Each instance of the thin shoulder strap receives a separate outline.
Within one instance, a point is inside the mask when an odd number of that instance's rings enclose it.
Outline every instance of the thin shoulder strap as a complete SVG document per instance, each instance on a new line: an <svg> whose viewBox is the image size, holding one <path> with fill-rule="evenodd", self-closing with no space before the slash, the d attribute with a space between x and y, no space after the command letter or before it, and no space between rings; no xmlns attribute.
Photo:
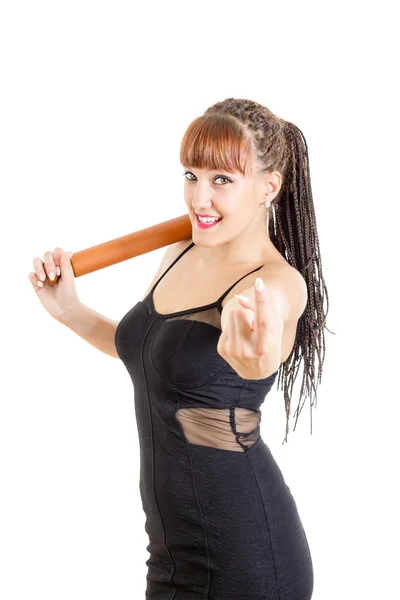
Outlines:
<svg viewBox="0 0 400 600"><path fill-rule="evenodd" d="M189 246L185 248L169 266L159 278L154 285L151 291L152 292L153 292L155 288L161 280L167 273L175 264L188 250L194 246L194 242L192 242Z"/></svg>
<svg viewBox="0 0 400 600"><path fill-rule="evenodd" d="M228 293L243 279L249 275L262 268L265 265L262 265L244 275L239 279L224 292L217 301L216 303L219 308L222 309L221 303Z"/></svg>

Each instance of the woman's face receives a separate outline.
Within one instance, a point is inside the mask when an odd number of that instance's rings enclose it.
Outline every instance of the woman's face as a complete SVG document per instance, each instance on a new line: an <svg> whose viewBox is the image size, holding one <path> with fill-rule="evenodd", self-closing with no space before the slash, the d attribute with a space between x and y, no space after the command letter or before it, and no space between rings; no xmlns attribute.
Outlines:
<svg viewBox="0 0 400 600"><path fill-rule="evenodd" d="M184 172L184 196L190 218L192 223L193 235L205 240L224 233L223 237L225 241L238 235L245 230L256 220L262 219L264 230L265 228L265 207L262 206L266 200L272 200L279 190L280 186L280 173L276 172L267 175L264 173L250 176L239 173L231 173L227 171L192 168L188 165L182 165ZM223 218L215 225L207 228L201 227L195 213Z"/></svg>

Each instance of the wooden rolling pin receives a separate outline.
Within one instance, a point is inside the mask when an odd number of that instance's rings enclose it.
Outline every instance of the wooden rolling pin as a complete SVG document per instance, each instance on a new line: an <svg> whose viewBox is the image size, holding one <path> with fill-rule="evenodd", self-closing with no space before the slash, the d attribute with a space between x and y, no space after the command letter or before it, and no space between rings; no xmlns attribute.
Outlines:
<svg viewBox="0 0 400 600"><path fill-rule="evenodd" d="M188 213L180 216L123 236L74 253L71 259L71 264L75 277L87 274L132 258L192 237L192 225ZM53 281L47 278L48 284L53 285L59 280L57 275Z"/></svg>

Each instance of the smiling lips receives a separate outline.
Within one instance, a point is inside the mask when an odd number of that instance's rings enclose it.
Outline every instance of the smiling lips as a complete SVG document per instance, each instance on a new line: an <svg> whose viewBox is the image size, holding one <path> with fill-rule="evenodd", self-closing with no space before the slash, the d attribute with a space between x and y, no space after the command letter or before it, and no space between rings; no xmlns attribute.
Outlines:
<svg viewBox="0 0 400 600"><path fill-rule="evenodd" d="M223 217L219 218L212 218L214 219L209 222L203 221L200 220L199 215L196 215L196 222L198 227L202 229L206 229L214 227L218 224L219 224Z"/></svg>

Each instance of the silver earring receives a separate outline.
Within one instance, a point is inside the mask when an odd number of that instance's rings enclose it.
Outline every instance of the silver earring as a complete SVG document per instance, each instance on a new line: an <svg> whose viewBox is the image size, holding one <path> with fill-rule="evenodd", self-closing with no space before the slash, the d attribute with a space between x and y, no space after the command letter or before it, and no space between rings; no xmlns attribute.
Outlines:
<svg viewBox="0 0 400 600"><path fill-rule="evenodd" d="M267 209L270 205L272 203L270 201L266 201L264 204Z"/></svg>

